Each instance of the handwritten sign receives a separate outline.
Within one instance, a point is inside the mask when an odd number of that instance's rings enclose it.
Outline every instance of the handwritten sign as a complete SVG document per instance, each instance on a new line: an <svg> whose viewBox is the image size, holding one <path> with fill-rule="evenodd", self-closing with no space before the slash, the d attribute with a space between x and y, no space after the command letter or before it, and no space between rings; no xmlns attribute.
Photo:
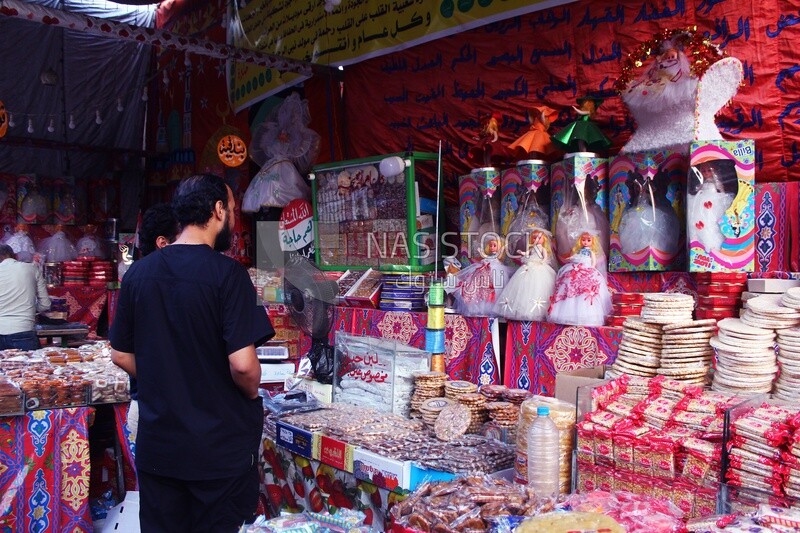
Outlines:
<svg viewBox="0 0 800 533"><path fill-rule="evenodd" d="M315 63L344 65L428 42L497 20L508 19L542 9L541 5L552 6L570 3L574 0L506 0L502 2L427 2L423 0L365 1L345 1L330 14L326 13L323 2L296 2L292 0L254 0L238 12L244 33L235 45ZM231 77L230 96L237 111L301 80L300 76L287 74L280 77L275 72L245 65L236 65ZM475 63L476 57L468 49L448 66L454 71L458 62ZM498 34L509 29L508 21L496 22ZM557 17L550 17L543 24L558 24ZM436 68L435 62L426 68Z"/></svg>
<svg viewBox="0 0 800 533"><path fill-rule="evenodd" d="M217 148L217 153L220 160L223 164L229 167L236 167L242 164L247 159L247 149L246 145L242 139L235 135L227 135L220 139Z"/></svg>

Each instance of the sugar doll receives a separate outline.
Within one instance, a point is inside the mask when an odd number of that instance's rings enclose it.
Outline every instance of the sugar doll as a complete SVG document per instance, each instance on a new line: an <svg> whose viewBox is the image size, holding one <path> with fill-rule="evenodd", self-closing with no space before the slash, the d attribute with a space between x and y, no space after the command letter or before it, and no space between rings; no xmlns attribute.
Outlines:
<svg viewBox="0 0 800 533"><path fill-rule="evenodd" d="M472 137L475 142L469 150L469 160L474 164L479 164L485 167L490 167L493 150L492 145L499 139L499 123L500 115L496 113L480 113L481 125L481 129L477 136Z"/></svg>
<svg viewBox="0 0 800 533"><path fill-rule="evenodd" d="M25 262L32 262L36 251L34 244L28 233L29 229L28 225L20 223L16 225L14 234L7 239L6 244L10 246L15 253L18 261Z"/></svg>
<svg viewBox="0 0 800 533"><path fill-rule="evenodd" d="M510 145L509 148L522 158L537 159L544 159L555 151L548 130L552 122L559 116L557 111L545 105L532 106L529 112L529 119L531 124L530 129Z"/></svg>
<svg viewBox="0 0 800 533"><path fill-rule="evenodd" d="M680 224L672 207L667 200L662 190L656 190L652 181L637 172L629 171L627 186L630 192L630 202L623 215L618 230L622 254L633 255L644 250L657 250L664 253L670 257L676 253L679 242Z"/></svg>
<svg viewBox="0 0 800 533"><path fill-rule="evenodd" d="M515 273L504 290L497 303L496 313L509 319L527 321L540 321L545 320L550 299L554 290L556 274L551 264L552 253L552 233L535 227L530 234L529 241L529 249L523 253L522 265Z"/></svg>
<svg viewBox="0 0 800 533"><path fill-rule="evenodd" d="M494 316L495 305L502 293L505 285L510 277L507 267L502 263L503 245L502 239L496 234L488 233L482 238L483 244L483 258L478 262L472 264L455 274L456 282L454 293L456 308L463 316Z"/></svg>
<svg viewBox="0 0 800 533"><path fill-rule="evenodd" d="M600 187L596 179L592 175L588 175L583 179L576 178L573 183L566 191L563 204L559 210L555 226L556 234L556 245L559 261L564 264L569 260L573 246L583 232L589 232L598 237L597 268L603 272L607 271L605 266L609 241L609 223L608 218L596 201Z"/></svg>
<svg viewBox="0 0 800 533"><path fill-rule="evenodd" d="M715 160L701 163L691 167L690 186L687 203L688 212L687 231L690 248L699 247L709 252L714 251L718 252L725 238L721 226L726 223L726 211L733 205L738 183L734 162L730 160Z"/></svg>
<svg viewBox="0 0 800 533"><path fill-rule="evenodd" d="M611 298L604 275L597 268L598 263L597 258L600 251L599 239L597 235L584 231L577 240L568 263L561 267L556 278L554 291L548 312L548 320L553 323L573 325L602 326L606 317L612 309Z"/></svg>
<svg viewBox="0 0 800 533"><path fill-rule="evenodd" d="M606 150L611 146L611 142L602 132L592 119L597 109L604 100L600 98L588 96L576 99L579 107L572 106L580 118L565 127L552 137L552 142L555 147L568 153L581 152L597 152Z"/></svg>

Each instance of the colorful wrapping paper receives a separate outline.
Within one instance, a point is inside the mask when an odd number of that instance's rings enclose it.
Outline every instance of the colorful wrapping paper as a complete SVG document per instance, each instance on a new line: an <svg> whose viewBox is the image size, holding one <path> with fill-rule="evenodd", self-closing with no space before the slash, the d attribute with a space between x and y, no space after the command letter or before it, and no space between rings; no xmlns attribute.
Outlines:
<svg viewBox="0 0 800 533"><path fill-rule="evenodd" d="M755 209L756 233L755 237L756 259L755 270L764 272L773 271L784 271L788 268L789 244L788 238L791 215L789 210L788 183L757 183L755 194Z"/></svg>
<svg viewBox="0 0 800 533"><path fill-rule="evenodd" d="M520 322L510 321L508 324L505 359L504 384L509 387L526 389L536 394L552 396L555 392L555 380L557 372L565 372L583 368L588 368L611 363L616 356L622 335L622 328L601 327L564 326L542 322Z"/></svg>
<svg viewBox="0 0 800 533"><path fill-rule="evenodd" d="M91 532L93 528L88 501L89 497L90 459L88 436L89 418L95 409L89 407L33 411L21 416L2 418L0 422L0 500L7 495L15 482L22 479L22 484L10 502L10 508L0 510L0 531L49 533L76 532Z"/></svg>

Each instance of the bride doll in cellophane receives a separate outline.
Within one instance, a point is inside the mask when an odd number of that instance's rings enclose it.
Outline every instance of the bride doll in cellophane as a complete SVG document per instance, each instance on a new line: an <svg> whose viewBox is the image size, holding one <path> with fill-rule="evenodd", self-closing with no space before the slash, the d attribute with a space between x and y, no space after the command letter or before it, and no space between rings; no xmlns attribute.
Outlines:
<svg viewBox="0 0 800 533"><path fill-rule="evenodd" d="M497 303L496 313L509 319L525 321L543 321L546 317L550 299L553 293L555 285L556 272L551 264L553 258L552 241L552 233L539 228L533 228L530 234L528 250L521 252L522 258L522 265L513 276L505 288Z"/></svg>
<svg viewBox="0 0 800 533"><path fill-rule="evenodd" d="M40 243L39 251L44 257L46 262L60 262L73 260L77 258L77 252L75 247L63 231L63 225L55 225L55 232L52 236L45 239Z"/></svg>
<svg viewBox="0 0 800 533"><path fill-rule="evenodd" d="M650 179L637 172L629 171L626 183L630 196L630 201L622 216L618 229L622 254L633 255L647 249L658 250L670 258L676 253L680 240L680 223L673 208L667 199L664 187L667 182L666 178L656 175L655 179Z"/></svg>
<svg viewBox="0 0 800 533"><path fill-rule="evenodd" d="M608 218L596 201L599 185L593 176L587 175L584 180L579 176L575 177L573 184L566 189L563 203L558 212L555 227L556 246L559 261L563 264L569 260L572 248L582 233L587 232L597 236L598 242L596 268L602 272L606 273L607 252L609 245L609 235L610 231Z"/></svg>
<svg viewBox="0 0 800 533"><path fill-rule="evenodd" d="M548 321L559 324L571 325L602 326L606 317L612 309L611 297L604 274L598 268L598 259L600 252L599 236L595 233L585 231L579 235L572 250L568 262L560 269L556 278L554 291L548 312Z"/></svg>
<svg viewBox="0 0 800 533"><path fill-rule="evenodd" d="M455 274L455 287L449 290L454 296L456 311L465 316L494 316L496 303L499 299L510 276L509 269L502 263L503 245L501 237L495 233L490 232L482 235L483 251L481 260L466 267Z"/></svg>
<svg viewBox="0 0 800 533"><path fill-rule="evenodd" d="M9 245L15 253L18 261L23 262L32 262L36 251L34 244L28 233L29 228L28 228L27 224L17 224L15 231L8 239L5 244Z"/></svg>
<svg viewBox="0 0 800 533"><path fill-rule="evenodd" d="M722 228L731 227L725 212L734 204L738 187L738 180L734 160L714 160L701 163L691 167L689 182L689 193L687 199L688 222L687 229L690 248L702 248L709 252L718 252L725 239Z"/></svg>

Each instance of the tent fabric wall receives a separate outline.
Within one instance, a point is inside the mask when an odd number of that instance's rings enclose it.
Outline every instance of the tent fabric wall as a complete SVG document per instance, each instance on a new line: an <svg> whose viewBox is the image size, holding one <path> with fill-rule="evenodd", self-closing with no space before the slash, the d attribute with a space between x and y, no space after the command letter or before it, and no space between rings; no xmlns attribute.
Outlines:
<svg viewBox="0 0 800 533"><path fill-rule="evenodd" d="M411 144L415 150L435 151L439 139L443 140L447 174L452 178L470 169L465 156L478 127L478 111L490 111L502 114L500 144L507 145L528 129L524 112L531 105L541 101L562 111L551 134L573 119L575 99L588 92L608 97L595 118L619 150L634 129L634 122L612 88L626 55L663 28L685 28L695 25L728 53L744 62L745 80L737 95L716 120L727 139L754 138L757 146L757 181L800 180L800 99L799 50L800 26L785 22L796 18L800 3L796 0L773 0L737 2L730 0L671 0L666 2L597 0L583 0L570 4L503 21L345 68L345 107L349 158L403 150Z"/></svg>

